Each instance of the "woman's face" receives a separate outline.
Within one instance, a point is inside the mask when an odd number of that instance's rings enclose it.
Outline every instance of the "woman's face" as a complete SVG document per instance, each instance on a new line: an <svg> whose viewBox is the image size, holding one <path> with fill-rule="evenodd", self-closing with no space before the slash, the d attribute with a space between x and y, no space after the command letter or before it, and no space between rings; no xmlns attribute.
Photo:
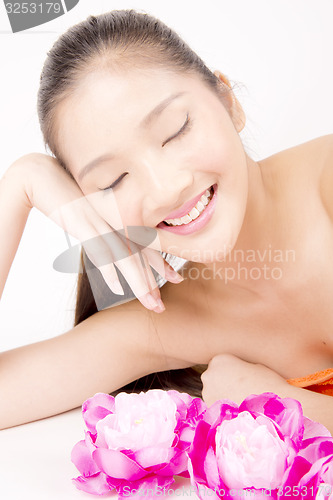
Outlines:
<svg viewBox="0 0 333 500"><path fill-rule="evenodd" d="M125 73L92 72L73 95L61 104L57 114L58 146L69 169L84 194L98 193L103 212L103 217L113 227L114 202L120 214L123 226L145 226L156 230L161 250L192 261L201 262L213 262L222 250L233 248L241 228L247 203L248 179L246 156L236 128L221 100L199 77L178 74L160 70L132 71ZM197 205L199 196L215 185L214 199L206 205ZM189 224L180 219L184 211L196 215L191 209L196 205L201 211L199 217ZM164 223L167 218L171 224L182 223L174 229ZM112 189L105 190L118 180ZM180 214L174 214L185 205Z"/></svg>

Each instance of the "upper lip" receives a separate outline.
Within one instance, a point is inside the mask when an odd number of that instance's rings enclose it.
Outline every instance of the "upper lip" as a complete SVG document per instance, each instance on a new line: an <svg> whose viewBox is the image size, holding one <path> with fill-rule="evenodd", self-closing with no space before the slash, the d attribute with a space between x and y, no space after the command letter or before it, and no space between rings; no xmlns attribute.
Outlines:
<svg viewBox="0 0 333 500"><path fill-rule="evenodd" d="M195 197L184 204L178 209L170 213L164 220L170 219L179 218L185 215L190 212L190 211L197 203L200 199L202 195L204 195L207 189L206 188L203 192Z"/></svg>

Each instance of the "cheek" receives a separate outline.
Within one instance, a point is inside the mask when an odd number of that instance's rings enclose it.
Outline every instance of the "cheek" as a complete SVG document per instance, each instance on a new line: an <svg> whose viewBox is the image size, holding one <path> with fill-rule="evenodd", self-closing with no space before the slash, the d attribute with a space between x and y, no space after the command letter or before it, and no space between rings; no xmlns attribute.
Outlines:
<svg viewBox="0 0 333 500"><path fill-rule="evenodd" d="M192 149L190 162L193 169L204 172L221 175L225 173L227 167L230 162L230 156L226 148L224 148L221 141L212 142L206 143L202 142L197 144L196 148Z"/></svg>
<svg viewBox="0 0 333 500"><path fill-rule="evenodd" d="M186 149L187 161L197 170L211 172L215 172L221 175L229 174L230 170L234 170L236 165L244 161L244 151L238 134L233 127L231 123L226 122L221 119L207 123L204 134L200 133L192 135L191 142Z"/></svg>
<svg viewBox="0 0 333 500"><path fill-rule="evenodd" d="M130 188L128 182L126 189L125 188L121 190L121 194L119 195L117 204L119 213L120 213L123 224L124 227L129 226L139 226L143 225L142 216L142 209L141 205L140 196L138 196L138 191L141 187L136 185L134 191Z"/></svg>

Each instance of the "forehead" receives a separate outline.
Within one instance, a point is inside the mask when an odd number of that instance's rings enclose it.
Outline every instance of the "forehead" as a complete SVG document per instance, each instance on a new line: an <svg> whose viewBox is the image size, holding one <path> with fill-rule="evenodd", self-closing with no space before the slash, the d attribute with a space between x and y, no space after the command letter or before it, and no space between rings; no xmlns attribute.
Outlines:
<svg viewBox="0 0 333 500"><path fill-rule="evenodd" d="M94 150L90 156L95 152L103 152L108 141L112 138L113 146L117 147L117 138L123 138L130 129L137 126L148 113L163 100L174 94L185 92L187 97L198 99L198 93L207 92L207 88L198 76L190 75L182 75L166 70L151 70L139 71L135 70L121 73L99 72L94 72L85 77L73 94L61 103L57 110L56 119L57 142L69 167L74 170L86 160L86 150L89 144Z"/></svg>

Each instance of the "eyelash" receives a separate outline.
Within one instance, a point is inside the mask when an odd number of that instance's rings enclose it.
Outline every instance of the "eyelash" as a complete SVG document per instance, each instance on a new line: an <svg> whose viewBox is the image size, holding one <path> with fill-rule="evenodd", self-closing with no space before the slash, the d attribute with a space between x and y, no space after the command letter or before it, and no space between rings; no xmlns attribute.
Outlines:
<svg viewBox="0 0 333 500"><path fill-rule="evenodd" d="M105 192L108 191L110 189L114 188L122 179L124 176L128 174L128 172L123 173L116 181L115 181L109 186L106 188L105 188L101 190Z"/></svg>
<svg viewBox="0 0 333 500"><path fill-rule="evenodd" d="M178 138L184 135L190 128L190 121L189 114L187 113L185 122L179 131L175 134L162 143L162 147L163 147L170 141L176 138Z"/></svg>
<svg viewBox="0 0 333 500"><path fill-rule="evenodd" d="M162 143L162 147L163 147L169 142L172 140L177 139L184 135L190 130L192 123L189 117L189 114L187 113L186 119L183 125L177 133L172 136ZM109 186L101 190L105 192L115 187L122 179L124 176L128 174L128 172L125 172L115 181Z"/></svg>

